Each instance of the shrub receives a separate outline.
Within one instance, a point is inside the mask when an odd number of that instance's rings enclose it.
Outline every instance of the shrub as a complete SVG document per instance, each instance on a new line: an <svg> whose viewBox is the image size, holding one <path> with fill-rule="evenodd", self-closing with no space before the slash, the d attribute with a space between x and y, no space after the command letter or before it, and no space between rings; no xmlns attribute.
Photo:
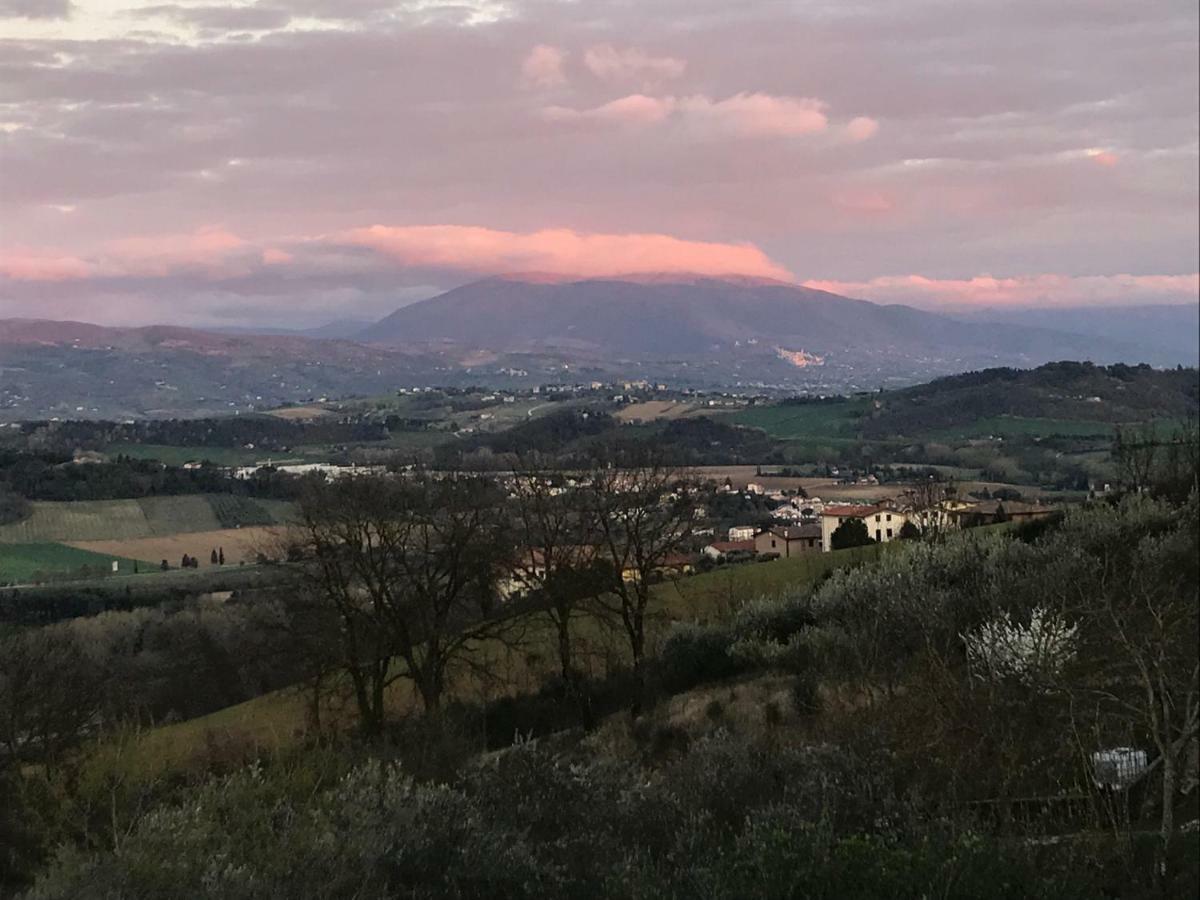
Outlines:
<svg viewBox="0 0 1200 900"><path fill-rule="evenodd" d="M733 640L729 633L722 629L682 623L674 626L665 640L655 663L661 685L669 693L680 693L707 681L722 680L739 674L743 667L728 652Z"/></svg>

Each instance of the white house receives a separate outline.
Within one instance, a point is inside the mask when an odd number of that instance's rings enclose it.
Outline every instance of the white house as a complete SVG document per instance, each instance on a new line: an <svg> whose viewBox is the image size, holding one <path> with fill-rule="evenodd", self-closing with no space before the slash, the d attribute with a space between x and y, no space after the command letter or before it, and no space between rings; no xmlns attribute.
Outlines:
<svg viewBox="0 0 1200 900"><path fill-rule="evenodd" d="M851 518L862 519L867 526L868 535L877 542L884 543L898 538L900 530L908 518L906 514L887 504L873 506L829 505L824 507L821 514L822 548L826 551L832 550L832 535L843 522Z"/></svg>
<svg viewBox="0 0 1200 900"><path fill-rule="evenodd" d="M728 531L728 541L732 542L745 541L752 541L758 530L757 526L749 525L732 526Z"/></svg>

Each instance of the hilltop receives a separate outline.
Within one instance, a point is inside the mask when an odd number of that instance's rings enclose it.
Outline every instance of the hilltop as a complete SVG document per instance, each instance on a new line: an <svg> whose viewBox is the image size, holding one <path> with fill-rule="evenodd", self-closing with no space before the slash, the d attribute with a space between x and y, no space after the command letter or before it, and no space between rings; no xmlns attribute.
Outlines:
<svg viewBox="0 0 1200 900"><path fill-rule="evenodd" d="M1056 362L1030 370L999 368L936 379L928 383L892 392L879 399L878 407L863 423L863 434L878 436L915 436L934 430L958 427L997 417L1006 417L1114 424L1194 417L1200 402L1200 373L1195 369L1155 370L1147 366L1098 366L1090 363Z"/></svg>

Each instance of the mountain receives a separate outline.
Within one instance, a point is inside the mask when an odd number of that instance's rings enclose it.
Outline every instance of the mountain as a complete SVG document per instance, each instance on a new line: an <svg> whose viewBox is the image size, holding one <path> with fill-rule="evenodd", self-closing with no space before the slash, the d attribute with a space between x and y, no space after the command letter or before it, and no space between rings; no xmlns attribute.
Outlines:
<svg viewBox="0 0 1200 900"><path fill-rule="evenodd" d="M358 335L359 340L393 346L449 345L500 352L562 353L578 360L630 360L645 364L670 362L704 366L722 363L733 380L779 381L797 377L797 369L817 369L836 379L913 379L995 365L1029 366L1064 357L1102 362L1142 361L1147 351L1131 343L1023 325L971 322L899 305L880 305L790 284L763 280L665 277L565 280L491 277L402 308Z"/></svg>
<svg viewBox="0 0 1200 900"><path fill-rule="evenodd" d="M525 387L543 383L644 380L700 389L739 389L829 394L909 385L943 375L1000 366L1025 368L1058 359L1173 364L1178 359L1139 344L1021 324L963 320L902 306L884 306L766 279L663 276L580 280L529 276L485 279L405 307L345 340L334 336L351 328L339 323L319 338L303 333L222 333L169 326L110 328L83 323L22 319L0 320L0 420L47 417L182 417L246 411L319 397L386 393L400 386L480 384Z"/></svg>
<svg viewBox="0 0 1200 900"><path fill-rule="evenodd" d="M1156 305L1105 307L1032 308L1003 309L987 308L956 316L967 320L1047 328L1115 341L1133 342L1147 349L1145 359L1167 364L1196 365L1200 358L1200 304Z"/></svg>

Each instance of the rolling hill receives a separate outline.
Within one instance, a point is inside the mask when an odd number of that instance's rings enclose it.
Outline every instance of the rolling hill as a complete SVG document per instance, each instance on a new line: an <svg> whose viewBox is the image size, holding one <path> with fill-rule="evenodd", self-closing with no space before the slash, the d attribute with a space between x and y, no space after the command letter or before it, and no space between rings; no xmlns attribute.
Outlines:
<svg viewBox="0 0 1200 900"><path fill-rule="evenodd" d="M363 341L394 346L451 345L501 352L552 352L604 360L712 360L717 353L736 371L738 361L752 360L766 380L783 377L796 368L818 367L874 375L945 374L988 365L1034 365L1054 359L1074 358L1098 361L1160 361L1153 350L1107 339L1021 325L969 322L900 305L884 306L786 283L744 278L660 278L593 279L574 281L513 277L484 279L401 309L357 335Z"/></svg>

